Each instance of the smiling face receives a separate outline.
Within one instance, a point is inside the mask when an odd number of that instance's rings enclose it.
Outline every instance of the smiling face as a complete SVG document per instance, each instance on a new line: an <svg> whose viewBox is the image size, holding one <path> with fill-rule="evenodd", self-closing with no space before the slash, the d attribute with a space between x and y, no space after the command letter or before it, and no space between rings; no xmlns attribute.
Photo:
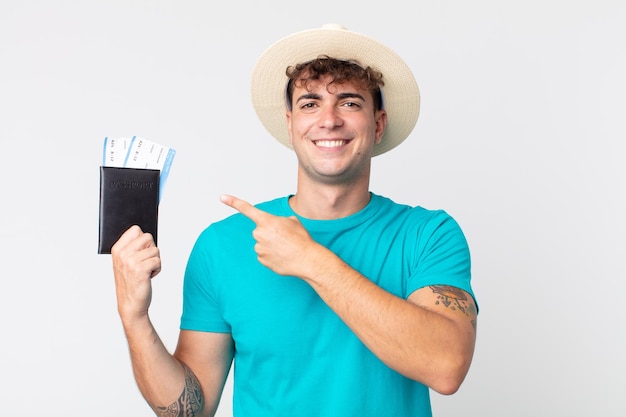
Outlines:
<svg viewBox="0 0 626 417"><path fill-rule="evenodd" d="M299 175L313 182L327 184L352 184L369 180L370 164L374 145L380 141L386 124L386 114L384 110L375 110L374 99L370 91L359 86L355 83L347 81L341 83L333 82L329 74L310 81L306 85L296 82L293 87L292 96L292 109L287 112L287 124L291 143L297 156L299 164Z"/></svg>

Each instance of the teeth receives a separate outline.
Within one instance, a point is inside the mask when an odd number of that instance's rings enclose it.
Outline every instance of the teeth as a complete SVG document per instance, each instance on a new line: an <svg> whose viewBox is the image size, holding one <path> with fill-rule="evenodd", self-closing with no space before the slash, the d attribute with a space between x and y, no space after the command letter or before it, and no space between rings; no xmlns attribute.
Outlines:
<svg viewBox="0 0 626 417"><path fill-rule="evenodd" d="M339 147L344 145L346 141L342 140L319 140L315 142L317 146L330 148L333 147Z"/></svg>

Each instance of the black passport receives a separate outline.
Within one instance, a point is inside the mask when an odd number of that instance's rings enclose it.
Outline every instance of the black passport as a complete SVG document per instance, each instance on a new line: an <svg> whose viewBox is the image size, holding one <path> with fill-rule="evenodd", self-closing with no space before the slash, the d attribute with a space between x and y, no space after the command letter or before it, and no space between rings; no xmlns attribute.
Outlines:
<svg viewBox="0 0 626 417"><path fill-rule="evenodd" d="M151 233L156 245L157 235L160 169L144 169L100 166L100 194L98 254L110 254L112 246L131 225L139 225L143 231Z"/></svg>

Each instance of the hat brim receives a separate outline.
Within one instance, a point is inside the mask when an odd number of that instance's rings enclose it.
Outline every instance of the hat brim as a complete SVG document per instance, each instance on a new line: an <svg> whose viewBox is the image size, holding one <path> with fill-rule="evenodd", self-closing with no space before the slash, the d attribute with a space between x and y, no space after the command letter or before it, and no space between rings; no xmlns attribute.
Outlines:
<svg viewBox="0 0 626 417"><path fill-rule="evenodd" d="M320 29L308 30L289 35L270 46L259 58L253 70L251 84L251 93L253 106L260 120L269 133L285 146L292 148L287 130L285 92L288 79L285 73L288 66L310 61L321 55L326 55L333 58L355 61L364 67L369 66L383 74L384 85L381 89L384 107L387 112L387 125L381 141L374 147L373 156L389 151L405 140L414 128L418 118L420 106L420 94L418 86L410 69L406 64L393 50L373 39L361 34L349 31L337 25L326 25Z"/></svg>

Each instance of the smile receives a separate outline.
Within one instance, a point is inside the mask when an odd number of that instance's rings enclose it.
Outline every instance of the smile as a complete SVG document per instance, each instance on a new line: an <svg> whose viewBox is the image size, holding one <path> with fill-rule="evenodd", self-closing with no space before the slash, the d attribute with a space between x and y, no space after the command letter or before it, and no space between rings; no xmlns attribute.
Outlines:
<svg viewBox="0 0 626 417"><path fill-rule="evenodd" d="M350 141L346 140L317 140L313 142L315 143L314 144L319 147L329 148L340 147L348 143Z"/></svg>

